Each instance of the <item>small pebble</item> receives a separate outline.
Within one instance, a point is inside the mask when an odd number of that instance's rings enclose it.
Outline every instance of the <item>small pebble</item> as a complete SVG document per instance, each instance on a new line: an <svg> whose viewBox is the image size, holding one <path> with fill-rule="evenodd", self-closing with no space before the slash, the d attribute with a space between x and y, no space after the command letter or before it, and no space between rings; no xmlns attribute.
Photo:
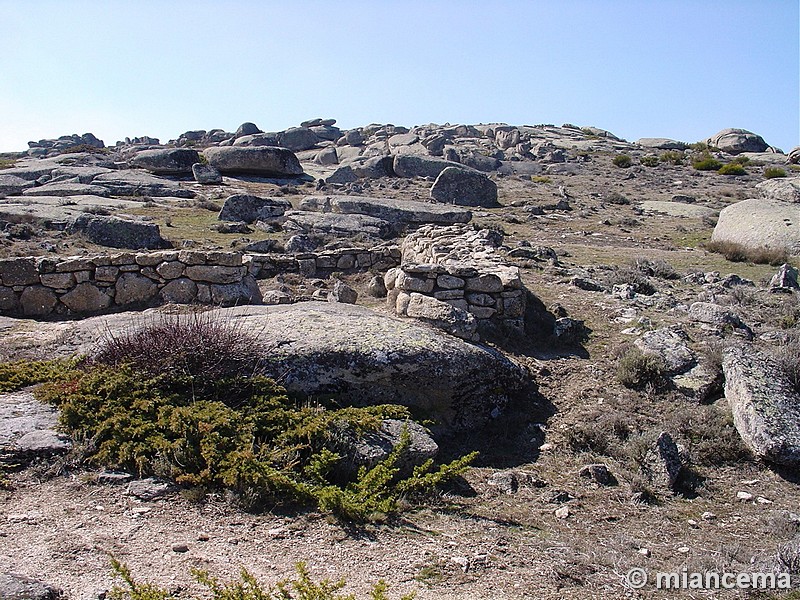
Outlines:
<svg viewBox="0 0 800 600"><path fill-rule="evenodd" d="M760 504L771 504L774 502L762 496L758 496L755 501Z"/></svg>
<svg viewBox="0 0 800 600"><path fill-rule="evenodd" d="M207 541L210 539L208 534L204 532L200 532L197 537L198 541Z"/></svg>
<svg viewBox="0 0 800 600"><path fill-rule="evenodd" d="M568 507L566 506L562 506L555 510L555 516L560 519L565 519L569 517L570 516L570 512Z"/></svg>
<svg viewBox="0 0 800 600"><path fill-rule="evenodd" d="M697 528L699 524L698 523L697 521L693 519L689 519L687 522L689 526L693 528Z"/></svg>
<svg viewBox="0 0 800 600"><path fill-rule="evenodd" d="M714 512L707 511L703 513L702 513L701 517L702 519L707 521L716 519L716 514L712 513Z"/></svg>
<svg viewBox="0 0 800 600"><path fill-rule="evenodd" d="M640 548L638 551L639 554L644 556L646 557L650 557L651 555L651 551L647 548Z"/></svg>
<svg viewBox="0 0 800 600"><path fill-rule="evenodd" d="M741 501L750 501L753 499L753 495L747 492L743 491L739 491L738 493L737 491L737 499Z"/></svg>
<svg viewBox="0 0 800 600"><path fill-rule="evenodd" d="M685 546L681 547L680 547L676 550L680 553L685 554L690 552L690 548Z"/></svg>
<svg viewBox="0 0 800 600"><path fill-rule="evenodd" d="M184 553L189 551L188 545L184 543L176 543L171 546L172 551L178 553Z"/></svg>

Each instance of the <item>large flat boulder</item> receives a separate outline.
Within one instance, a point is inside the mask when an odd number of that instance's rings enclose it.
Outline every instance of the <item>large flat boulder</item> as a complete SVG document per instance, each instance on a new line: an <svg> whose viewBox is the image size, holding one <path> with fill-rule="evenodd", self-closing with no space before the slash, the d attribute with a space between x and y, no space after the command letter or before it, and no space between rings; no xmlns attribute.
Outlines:
<svg viewBox="0 0 800 600"><path fill-rule="evenodd" d="M238 222L253 223L259 220L265 220L281 216L293 207L289 201L282 199L267 198L246 194L235 194L227 198L218 216L218 220Z"/></svg>
<svg viewBox="0 0 800 600"><path fill-rule="evenodd" d="M712 235L712 242L728 242L737 244L750 249L764 248L786 250L794 254L800 253L800 205L776 200L760 199L749 199L734 204L723 209L720 213L719 218Z"/></svg>
<svg viewBox="0 0 800 600"><path fill-rule="evenodd" d="M271 146L222 146L204 149L204 154L209 164L217 169L222 173L245 174L269 177L293 177L303 174L303 169L294 153L287 148Z"/></svg>
<svg viewBox="0 0 800 600"><path fill-rule="evenodd" d="M16 175L4 174L0 174L0 196L17 195L21 194L26 190L33 187L34 183Z"/></svg>
<svg viewBox="0 0 800 600"><path fill-rule="evenodd" d="M60 197L83 196L90 196L105 197L111 195L107 188L97 185L69 182L56 182L26 189L23 193L24 196L56 196Z"/></svg>
<svg viewBox="0 0 800 600"><path fill-rule="evenodd" d="M286 219L283 225L284 230L308 233L326 233L336 235L354 235L362 233L375 237L383 238L389 235L392 229L386 221L368 215L358 214L325 213L306 211L288 211L285 215Z"/></svg>
<svg viewBox="0 0 800 600"><path fill-rule="evenodd" d="M431 223L442 224L466 223L471 220L472 214L469 210L431 203L359 196L346 196L332 195L330 196L307 196L301 201L299 206L301 210L342 213L349 214L363 214L378 218L395 225Z"/></svg>
<svg viewBox="0 0 800 600"><path fill-rule="evenodd" d="M71 231L82 233L89 240L100 245L117 248L136 249L151 249L168 248L172 245L161 237L159 226L153 223L144 221L138 221L110 216L97 216L86 214L77 218L71 227Z"/></svg>
<svg viewBox="0 0 800 600"><path fill-rule="evenodd" d="M794 467L800 466L800 396L781 369L773 360L751 345L736 348L730 348L724 353L723 370L725 378L725 396L732 410L735 427L745 443L757 457L767 462Z"/></svg>
<svg viewBox="0 0 800 600"><path fill-rule="evenodd" d="M200 157L196 150L189 148L158 148L138 152L129 162L132 167L141 168L155 174L174 175L191 174L193 165L200 162Z"/></svg>
<svg viewBox="0 0 800 600"><path fill-rule="evenodd" d="M92 181L92 185L99 185L107 188L112 195L119 196L146 197L164 197L193 198L196 194L191 190L182 188L178 182L167 179L151 174L136 170L121 170L98 175Z"/></svg>
<svg viewBox="0 0 800 600"><path fill-rule="evenodd" d="M257 332L265 346L266 370L291 392L306 396L335 396L342 404L363 405L394 403L405 405L435 420L440 427L458 429L477 428L502 412L507 403L529 383L527 370L493 349L469 343L428 326L351 304L320 302L305 302L290 305L242 306L213 310L213 318L237 324L244 331ZM88 352L106 332L140 327L150 319L160 319L157 310L141 313L124 313L84 319L59 326L56 346L78 352ZM49 334L43 330L40 339Z"/></svg>

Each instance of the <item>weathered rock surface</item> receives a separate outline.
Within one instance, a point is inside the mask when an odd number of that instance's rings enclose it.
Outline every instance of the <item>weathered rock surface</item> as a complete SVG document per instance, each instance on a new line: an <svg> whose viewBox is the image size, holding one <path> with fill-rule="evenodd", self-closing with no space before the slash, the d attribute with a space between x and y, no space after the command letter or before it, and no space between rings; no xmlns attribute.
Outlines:
<svg viewBox="0 0 800 600"><path fill-rule="evenodd" d="M16 175L6 174L0 174L0 197L5 196L22 194L26 190L33 187L35 185L33 181L29 181Z"/></svg>
<svg viewBox="0 0 800 600"><path fill-rule="evenodd" d="M161 237L159 226L153 223L106 216L83 215L75 219L69 230L79 232L92 242L102 245L117 248L140 249L155 249L172 247L170 243Z"/></svg>
<svg viewBox="0 0 800 600"><path fill-rule="evenodd" d="M99 197L110 196L109 190L103 186L88 184L69 182L57 182L55 183L49 183L42 186L34 187L24 190L23 195L28 197L33 196L48 196L67 197L84 195Z"/></svg>
<svg viewBox="0 0 800 600"><path fill-rule="evenodd" d="M734 204L723 209L720 213L719 218L712 235L712 242L732 242L753 250L763 248L786 250L793 254L800 253L800 208L797 204L765 199L749 199Z"/></svg>
<svg viewBox="0 0 800 600"><path fill-rule="evenodd" d="M331 195L333 196L306 196L299 205L302 210L368 215L385 221L393 225L429 223L445 224L458 223L468 223L473 216L468 210L420 202L368 197Z"/></svg>
<svg viewBox="0 0 800 600"><path fill-rule="evenodd" d="M0 599L5 600L60 600L63 596L61 591L48 583L13 573L0 572Z"/></svg>
<svg viewBox="0 0 800 600"><path fill-rule="evenodd" d="M723 370L725 377L725 395L732 410L735 426L745 443L757 457L768 462L794 467L800 466L800 395L790 383L780 367L770 358L752 346L748 345L737 348L730 348L724 353Z"/></svg>
<svg viewBox="0 0 800 600"><path fill-rule="evenodd" d="M232 146L228 147L214 147L205 149L204 152L209 164L224 174L229 173L236 173L270 177L294 177L302 174L303 170L295 154L287 148L268 146L246 147Z"/></svg>
<svg viewBox="0 0 800 600"><path fill-rule="evenodd" d="M283 225L284 230L291 231L301 231L305 233L329 233L335 235L354 235L362 233L375 237L385 238L392 230L391 225L382 219L362 214L351 214L325 213L306 211L288 211L285 215L286 219Z"/></svg>
<svg viewBox="0 0 800 600"><path fill-rule="evenodd" d="M690 147L686 143L666 138L640 138L636 143L642 147L662 150L684 150Z"/></svg>
<svg viewBox="0 0 800 600"><path fill-rule="evenodd" d="M466 206L491 208L499 206L497 199L497 185L484 174L475 170L456 167L448 167L443 169L436 179L430 191L431 198L440 202Z"/></svg>
<svg viewBox="0 0 800 600"><path fill-rule="evenodd" d="M214 311L218 318L241 324L244 329L259 332L267 347L265 356L269 373L279 379L289 391L307 395L334 395L344 402L359 405L395 403L417 408L436 419L437 426L460 429L476 428L501 412L513 396L529 383L528 371L493 349L467 343L455 337L409 320L389 316L357 305L321 302L304 302L296 304L275 306L244 306ZM69 344L78 352L88 350L107 327L114 331L122 327L141 326L147 318L158 318L156 313L123 314L86 318L70 324L70 330L62 332L60 344Z"/></svg>
<svg viewBox="0 0 800 600"><path fill-rule="evenodd" d="M681 459L679 450L671 435L666 432L661 432L654 444L645 455L645 459L641 467L644 476L649 480L651 484L661 489L674 491L680 475L683 469L683 463Z"/></svg>
<svg viewBox="0 0 800 600"><path fill-rule="evenodd" d="M393 161L393 170L396 175L400 177L425 177L436 178L445 168L449 167L464 168L458 163L436 158L426 156L410 155L396 155Z"/></svg>
<svg viewBox="0 0 800 600"><path fill-rule="evenodd" d="M160 197L194 198L195 194L192 190L182 188L177 182L140 171L132 170L124 170L100 174L91 183L107 188L112 195L125 196L145 197L149 196Z"/></svg>
<svg viewBox="0 0 800 600"><path fill-rule="evenodd" d="M474 316L466 310L430 296L415 292L407 293L401 291L396 300L396 305L398 314L416 319L445 331L457 337L468 340L474 340L477 329L477 322Z"/></svg>
<svg viewBox="0 0 800 600"><path fill-rule="evenodd" d="M164 148L139 151L129 162L132 167L144 169L152 173L166 175L182 175L191 173L193 165L200 162L200 157L196 150L188 148Z"/></svg>
<svg viewBox="0 0 800 600"><path fill-rule="evenodd" d="M696 363L696 356L690 349L688 345L688 337L682 329L668 327L647 332L633 343L644 353L658 356L664 361L668 374L675 374L682 373L690 369Z"/></svg>
<svg viewBox="0 0 800 600"><path fill-rule="evenodd" d="M706 144L729 154L738 154L744 152L764 152L770 147L760 136L744 129L729 128L721 131L706 140Z"/></svg>
<svg viewBox="0 0 800 600"><path fill-rule="evenodd" d="M769 199L793 203L800 203L800 177L792 177L790 178L779 178L769 179L756 185L761 197Z"/></svg>
<svg viewBox="0 0 800 600"><path fill-rule="evenodd" d="M380 429L359 436L351 430L337 431L335 435L340 442L337 450L344 458L336 467L343 470L345 475L354 476L360 467L371 468L387 458L392 451L400 442L403 430L407 429L409 436L409 446L398 465L403 475L409 475L415 466L421 465L427 460L435 457L439 449L436 443L424 427L412 421L402 421L395 419L387 419L382 422Z"/></svg>
<svg viewBox="0 0 800 600"><path fill-rule="evenodd" d="M291 210L292 206L289 201L281 199L267 198L246 194L236 194L227 198L218 216L219 220L238 222L253 223L259 220L265 220L282 216L287 210Z"/></svg>
<svg viewBox="0 0 800 600"><path fill-rule="evenodd" d="M204 184L218 184L222 183L222 175L214 166L197 163L191 166L191 168L194 179L199 183Z"/></svg>

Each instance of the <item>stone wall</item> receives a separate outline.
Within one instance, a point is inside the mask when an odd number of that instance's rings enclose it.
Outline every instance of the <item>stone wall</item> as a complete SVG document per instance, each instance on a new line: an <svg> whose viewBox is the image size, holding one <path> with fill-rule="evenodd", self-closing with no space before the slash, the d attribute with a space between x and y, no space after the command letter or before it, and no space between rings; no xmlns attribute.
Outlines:
<svg viewBox="0 0 800 600"><path fill-rule="evenodd" d="M238 304L259 303L263 300L255 279L272 277L283 272L296 272L309 276L324 276L336 271L347 272L372 269L385 270L399 263L400 253L398 247L379 247L374 249L348 248L325 252L290 255L245 255L234 252L166 251L67 257L32 257L0 259L0 314L18 316L81 315L136 308L170 302L183 304L196 303L228 306Z"/></svg>
<svg viewBox="0 0 800 600"><path fill-rule="evenodd" d="M527 295L517 267L507 265L498 249L502 241L502 236L490 230L477 231L466 224L446 227L425 226L408 236L402 244L402 265L389 271L386 277L387 288L391 290L388 301L398 315L424 319L463 337L470 337L470 328L463 326L473 319L464 319L463 311L475 319L477 333L523 333ZM435 299L456 309L455 313L446 314L430 301L421 301L420 295ZM454 321L459 322L458 332L452 331Z"/></svg>

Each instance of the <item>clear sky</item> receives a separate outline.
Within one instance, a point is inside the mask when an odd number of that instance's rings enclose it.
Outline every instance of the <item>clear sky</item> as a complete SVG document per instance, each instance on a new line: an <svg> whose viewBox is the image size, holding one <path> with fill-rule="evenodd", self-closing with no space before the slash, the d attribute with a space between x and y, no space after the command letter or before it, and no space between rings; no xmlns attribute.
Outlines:
<svg viewBox="0 0 800 600"><path fill-rule="evenodd" d="M24 150L28 141L90 131L110 145L127 136L151 135L165 141L187 130L220 128L231 131L247 120L270 132L316 117L337 118L340 127L349 128L374 122L399 124L507 122L511 124L564 123L601 127L632 141L642 137L669 137L693 143L727 127L746 128L786 151L800 144L800 48L798 0L346 0L324 1L282 0L134 0L0 0L0 151Z"/></svg>

